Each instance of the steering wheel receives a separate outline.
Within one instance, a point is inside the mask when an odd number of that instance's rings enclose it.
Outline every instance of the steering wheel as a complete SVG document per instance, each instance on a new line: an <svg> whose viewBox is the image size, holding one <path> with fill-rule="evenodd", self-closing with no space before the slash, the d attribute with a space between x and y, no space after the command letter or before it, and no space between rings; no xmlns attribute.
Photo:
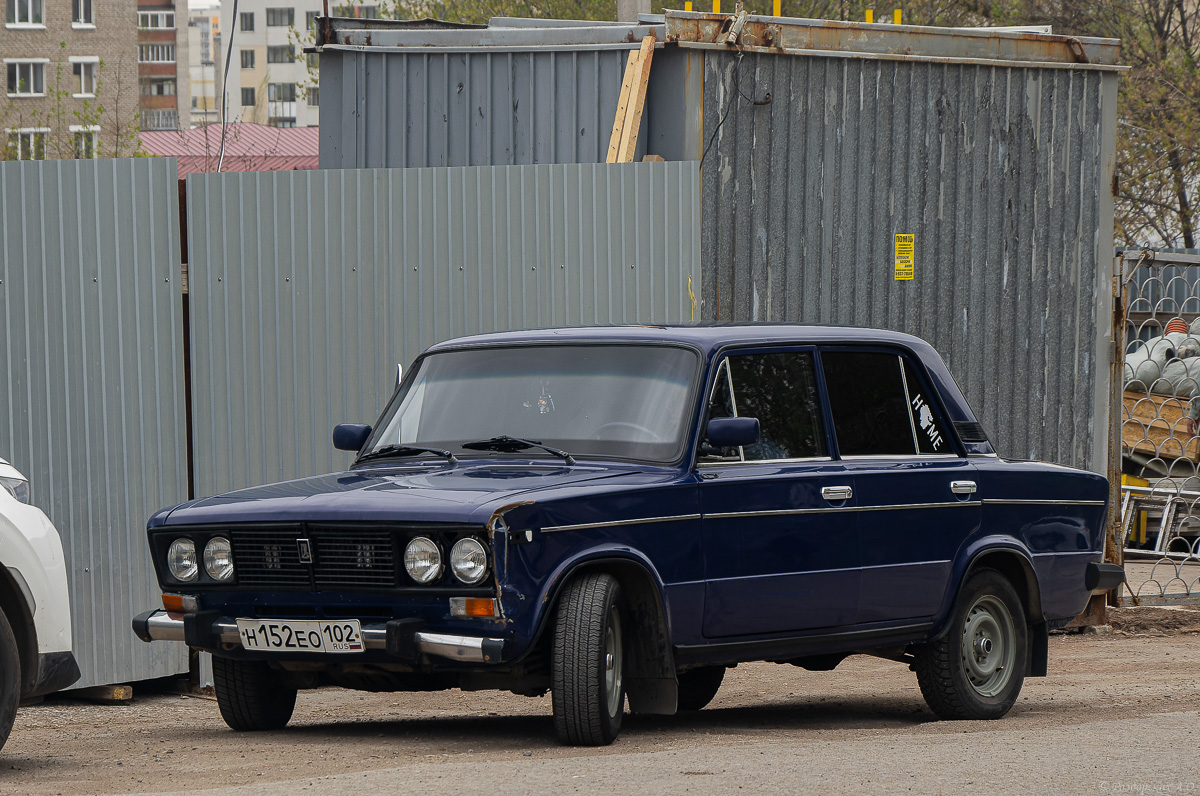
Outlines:
<svg viewBox="0 0 1200 796"><path fill-rule="evenodd" d="M636 423L625 421L612 421L603 424L594 430L594 434L600 438L604 438L603 431L610 428L622 428L631 429L639 432L651 442L660 443L668 441L651 429Z"/></svg>

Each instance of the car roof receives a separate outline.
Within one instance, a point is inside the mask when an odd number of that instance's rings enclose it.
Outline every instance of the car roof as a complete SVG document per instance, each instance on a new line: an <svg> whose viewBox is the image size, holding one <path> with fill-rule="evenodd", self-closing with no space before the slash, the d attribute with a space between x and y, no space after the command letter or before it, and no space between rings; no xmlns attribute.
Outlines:
<svg viewBox="0 0 1200 796"><path fill-rule="evenodd" d="M733 345L788 343L810 343L897 344L915 350L927 349L929 345L919 338L907 334L885 330L850 326L755 323L746 324L664 325L660 326L638 325L565 327L491 333L451 339L430 347L430 351L452 348L537 342L672 342L692 345L708 353Z"/></svg>

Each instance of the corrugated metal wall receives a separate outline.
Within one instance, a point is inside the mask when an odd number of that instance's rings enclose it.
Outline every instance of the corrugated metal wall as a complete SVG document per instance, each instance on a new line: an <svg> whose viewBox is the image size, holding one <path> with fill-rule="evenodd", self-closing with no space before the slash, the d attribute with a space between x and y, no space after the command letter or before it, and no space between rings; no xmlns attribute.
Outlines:
<svg viewBox="0 0 1200 796"><path fill-rule="evenodd" d="M322 168L420 167L604 162L620 90L627 52L621 49L558 51L421 53L329 49L321 55L320 78L322 93L320 161Z"/></svg>
<svg viewBox="0 0 1200 796"><path fill-rule="evenodd" d="M330 434L336 422L373 422L393 389L397 363L409 364L424 347L453 336L497 330L577 324L688 321L700 315L692 300L699 288L699 175L696 163L640 163L636 164L490 167L193 175L188 178L189 286L192 325L196 491L200 495L344 468L351 457L332 448Z"/></svg>
<svg viewBox="0 0 1200 796"><path fill-rule="evenodd" d="M939 349L1001 454L1049 460L1105 472L1110 404L1112 177L1117 74L1080 68L1039 68L784 55L705 54L704 140L716 135L703 173L705 319L851 323L919 334ZM915 279L894 280L894 234L915 234ZM771 94L770 104L751 104Z"/></svg>
<svg viewBox="0 0 1200 796"><path fill-rule="evenodd" d="M155 678L188 670L183 644L144 644L133 636L130 617L155 606L161 598L148 556L144 523L152 512L187 498L177 182L174 158L26 163L0 163L0 454L30 478L33 502L47 513L62 535L71 595L75 654L83 674L76 687Z"/></svg>

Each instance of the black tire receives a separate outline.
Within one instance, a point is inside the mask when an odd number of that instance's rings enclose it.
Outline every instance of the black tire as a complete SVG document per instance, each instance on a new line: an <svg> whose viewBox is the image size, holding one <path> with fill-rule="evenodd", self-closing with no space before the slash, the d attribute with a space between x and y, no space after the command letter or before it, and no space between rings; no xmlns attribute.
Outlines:
<svg viewBox="0 0 1200 796"><path fill-rule="evenodd" d="M556 733L561 744L597 746L610 744L618 736L622 723L625 701L624 672L626 643L623 634L623 609L620 586L613 576L605 574L588 574L571 581L565 588L556 611L552 658L552 702Z"/></svg>
<svg viewBox="0 0 1200 796"><path fill-rule="evenodd" d="M20 697L21 666L16 640L6 616L0 609L0 749L4 746L13 725Z"/></svg>
<svg viewBox="0 0 1200 796"><path fill-rule="evenodd" d="M678 688L678 709L682 711L697 711L708 705L717 693L722 683L726 668L722 666L711 666L693 669L677 674Z"/></svg>
<svg viewBox="0 0 1200 796"><path fill-rule="evenodd" d="M264 662L235 660L213 656L214 685L221 716L232 729L240 731L278 730L286 726L294 710L298 689L281 683L281 674Z"/></svg>
<svg viewBox="0 0 1200 796"><path fill-rule="evenodd" d="M943 639L922 645L916 649L914 667L922 693L928 705L941 719L1000 719L1009 711L1019 695L1025 674L1028 650L1028 629L1022 603L1010 582L996 570L979 569L967 579L956 602L949 631Z"/></svg>

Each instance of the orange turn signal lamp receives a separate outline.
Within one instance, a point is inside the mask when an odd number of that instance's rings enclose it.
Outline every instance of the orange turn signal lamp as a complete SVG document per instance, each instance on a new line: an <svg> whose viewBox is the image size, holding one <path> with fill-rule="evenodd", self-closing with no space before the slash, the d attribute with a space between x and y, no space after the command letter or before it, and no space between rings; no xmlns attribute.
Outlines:
<svg viewBox="0 0 1200 796"><path fill-rule="evenodd" d="M162 602L165 610L170 613L193 613L199 611L199 605L198 598L193 595L185 595L170 593L164 593L162 596Z"/></svg>
<svg viewBox="0 0 1200 796"><path fill-rule="evenodd" d="M495 598L456 597L450 599L451 616L457 618L494 618L496 614Z"/></svg>

